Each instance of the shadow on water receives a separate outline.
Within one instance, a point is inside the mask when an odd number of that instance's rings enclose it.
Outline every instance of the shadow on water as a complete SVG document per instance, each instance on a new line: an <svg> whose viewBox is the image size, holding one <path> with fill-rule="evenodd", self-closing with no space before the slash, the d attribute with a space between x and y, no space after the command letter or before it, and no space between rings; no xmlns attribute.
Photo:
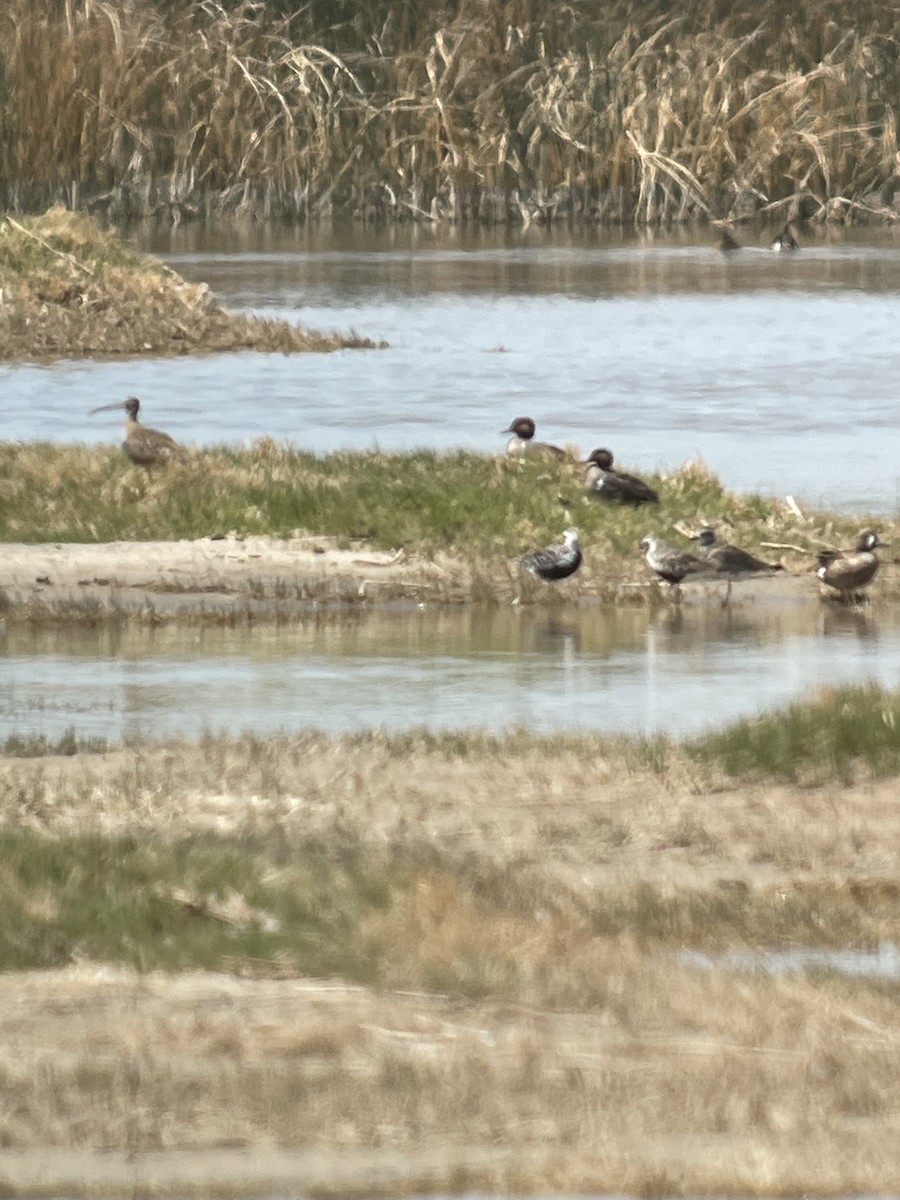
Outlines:
<svg viewBox="0 0 900 1200"><path fill-rule="evenodd" d="M319 729L332 733L375 728L399 730L411 727L556 730L688 734L778 705L825 685L872 680L892 687L900 672L900 610L844 612L814 601L799 604L685 605L677 609L559 609L550 614L537 609L389 610L338 620L321 616L295 625L191 628L130 626L76 631L10 627L0 638L5 687L0 695L0 734L38 734L55 739L71 728L84 737L148 739L213 731Z"/></svg>

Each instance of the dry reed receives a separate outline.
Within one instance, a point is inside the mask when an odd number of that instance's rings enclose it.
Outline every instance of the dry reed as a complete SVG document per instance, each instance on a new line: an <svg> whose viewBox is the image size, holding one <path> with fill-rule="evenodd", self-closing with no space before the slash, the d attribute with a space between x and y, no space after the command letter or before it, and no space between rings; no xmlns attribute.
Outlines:
<svg viewBox="0 0 900 1200"><path fill-rule="evenodd" d="M122 0L88 3L10 0L0 17L0 202L20 208L56 200L101 207L115 217L163 214L177 219L199 213L320 214L342 211L396 219L514 221L569 219L647 222L764 214L824 219L895 218L899 28L894 5L871 0L849 11L835 0L768 1L750 8L692 3L562 7L548 0L510 0L501 6L466 0L439 7L403 0L340 8L309 3L294 15L279 15L279 6L216 2L129 5Z"/></svg>

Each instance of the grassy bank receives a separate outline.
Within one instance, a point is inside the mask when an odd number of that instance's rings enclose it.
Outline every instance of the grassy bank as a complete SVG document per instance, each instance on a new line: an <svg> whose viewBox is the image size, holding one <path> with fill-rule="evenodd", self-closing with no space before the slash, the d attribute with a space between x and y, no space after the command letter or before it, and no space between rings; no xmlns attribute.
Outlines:
<svg viewBox="0 0 900 1200"><path fill-rule="evenodd" d="M286 537L301 533L426 554L447 550L473 560L520 553L559 538L567 517L558 499L567 499L570 517L580 528L597 570L635 556L641 538L652 528L674 539L673 525L724 521L730 539L769 558L780 545L787 561L809 569L820 546L846 543L858 533L860 519L816 513L800 516L777 498L730 493L702 463L691 463L672 473L648 477L660 493L660 507L651 510L600 504L584 496L580 468L574 460L556 467L470 452L338 452L321 457L263 438L248 450L219 447L192 450L185 464L175 463L152 474L131 465L119 449L78 447L47 443L0 443L0 478L3 490L0 511L0 540L14 542L89 542L191 538L227 533ZM887 537L889 522L877 523Z"/></svg>
<svg viewBox="0 0 900 1200"><path fill-rule="evenodd" d="M284 322L227 312L216 303L206 284L188 284L158 259L137 253L111 231L103 231L90 219L55 207L39 218L0 217L0 358L8 360L161 354L250 349L287 352L332 350L352 346L372 346L363 338L318 333Z"/></svg>
<svg viewBox="0 0 900 1200"><path fill-rule="evenodd" d="M647 222L760 214L828 219L895 218L899 28L895 6L876 0L849 9L835 0L796 0L734 7L716 1L562 6L550 0L512 0L499 6L460 0L439 6L407 0L305 5L164 2L85 4L10 0L0 19L0 202L16 207L42 205L63 195L70 204L99 206L115 218L160 214L171 217L232 212L310 216L343 211L378 219L517 221L568 219Z"/></svg>
<svg viewBox="0 0 900 1200"><path fill-rule="evenodd" d="M228 1185L239 1192L250 1161L263 1173L283 1153L396 1154L408 1171L384 1190L408 1191L416 1153L439 1145L448 1151L444 1167L414 1179L417 1189L770 1195L890 1191L898 1166L896 1114L900 1105L896 982L818 973L780 977L726 967L702 972L677 956L684 946L712 952L764 947L872 945L895 938L900 909L895 852L900 825L895 796L900 760L896 693L847 688L720 734L681 743L584 736L384 735L219 739L58 756L0 757L0 970L0 1079L14 1103L0 1117L0 1182L10 1164L93 1150L130 1155L131 1171L151 1171L158 1155L192 1153L178 1194L204 1190L201 1154L241 1148ZM781 735L797 741L798 782L792 782L766 746ZM475 1153L489 1145L510 1155L490 1166ZM369 1174L334 1191L373 1193ZM842 748L830 761L815 750L829 741Z"/></svg>
<svg viewBox="0 0 900 1200"><path fill-rule="evenodd" d="M199 967L303 975L337 974L355 981L561 1006L599 987L555 964L555 928L589 953L594 938L624 938L646 947L872 943L890 937L900 914L900 888L871 878L896 817L882 818L878 782L900 776L900 694L873 687L847 687L688 741L583 735L487 736L478 733L224 738L207 735L198 748L180 743L115 750L9 743L0 752L0 831L4 868L0 970L63 965L76 955L151 970ZM807 814L825 790L847 813L809 828ZM543 911L551 923L538 938L543 966L536 968L524 931L537 935ZM441 915L426 938L423 913L440 895ZM778 788L782 810L773 822L774 800L758 800ZM513 771L525 781L512 790L502 785ZM498 942L492 934L506 925L512 933Z"/></svg>

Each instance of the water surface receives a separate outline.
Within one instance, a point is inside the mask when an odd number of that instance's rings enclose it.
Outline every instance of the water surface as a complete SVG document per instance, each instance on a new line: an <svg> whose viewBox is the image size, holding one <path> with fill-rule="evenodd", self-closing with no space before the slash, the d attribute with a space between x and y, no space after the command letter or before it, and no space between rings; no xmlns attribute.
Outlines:
<svg viewBox="0 0 900 1200"><path fill-rule="evenodd" d="M267 434L321 453L337 449L471 448L493 453L503 446L499 433L516 414L532 415L545 439L591 448L609 444L623 464L645 471L673 467L700 455L734 489L794 495L806 503L885 514L896 512L900 490L900 432L896 418L895 341L900 312L900 242L895 231L809 233L800 253L776 255L758 244L726 257L711 247L706 236L567 235L539 230L477 234L407 230L315 233L281 226L225 236L190 227L136 240L161 253L187 278L208 281L227 304L324 328L350 329L391 343L386 351L294 356L246 354L0 368L6 438L111 441L119 436L114 413L87 419L90 407L135 393L144 400L146 420L189 444L246 443Z"/></svg>
<svg viewBox="0 0 900 1200"><path fill-rule="evenodd" d="M722 608L717 603L693 604L651 615L646 609L480 610L421 611L413 606L337 621L325 615L298 625L227 628L128 628L32 630L13 627L0 636L0 735L38 733L54 739L71 728L84 737L146 739L248 730L266 733L313 727L332 733L379 728L396 731L408 728L565 731L689 734L808 694L816 686L871 679L890 686L900 677L900 615L832 610L815 601Z"/></svg>

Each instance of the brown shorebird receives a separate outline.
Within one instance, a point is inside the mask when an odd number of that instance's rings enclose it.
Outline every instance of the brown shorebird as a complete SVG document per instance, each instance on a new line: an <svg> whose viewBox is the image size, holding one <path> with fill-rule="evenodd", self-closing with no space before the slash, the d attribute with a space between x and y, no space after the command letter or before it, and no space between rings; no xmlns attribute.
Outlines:
<svg viewBox="0 0 900 1200"><path fill-rule="evenodd" d="M90 416L97 412L123 409L127 415L124 440L121 447L133 464L150 469L155 466L168 463L172 458L183 459L185 452L171 436L161 431L141 425L138 418L140 403L139 398L131 396L124 401L101 406L91 411Z"/></svg>
<svg viewBox="0 0 900 1200"><path fill-rule="evenodd" d="M823 550L819 555L816 575L822 582L836 590L844 600L848 600L875 578L880 564L874 549L888 545L880 541L876 532L868 530L860 534L853 550Z"/></svg>
<svg viewBox="0 0 900 1200"><path fill-rule="evenodd" d="M507 444L506 452L509 457L520 459L528 457L548 459L552 461L563 461L566 457L565 451L554 445L533 441L536 429L534 421L528 417L518 417L501 433L510 433L514 435Z"/></svg>
<svg viewBox="0 0 900 1200"><path fill-rule="evenodd" d="M733 580L742 576L776 573L784 569L781 563L770 563L757 558L747 551L737 546L719 541L714 529L706 527L693 537L700 543L702 559L718 574L726 577L728 581L725 602L730 600Z"/></svg>
<svg viewBox="0 0 900 1200"><path fill-rule="evenodd" d="M593 498L604 501L615 501L636 506L645 503L657 503L659 499L657 492L638 477L613 469L613 455L608 449L600 448L593 451L584 463L585 469L584 481L587 494Z"/></svg>

